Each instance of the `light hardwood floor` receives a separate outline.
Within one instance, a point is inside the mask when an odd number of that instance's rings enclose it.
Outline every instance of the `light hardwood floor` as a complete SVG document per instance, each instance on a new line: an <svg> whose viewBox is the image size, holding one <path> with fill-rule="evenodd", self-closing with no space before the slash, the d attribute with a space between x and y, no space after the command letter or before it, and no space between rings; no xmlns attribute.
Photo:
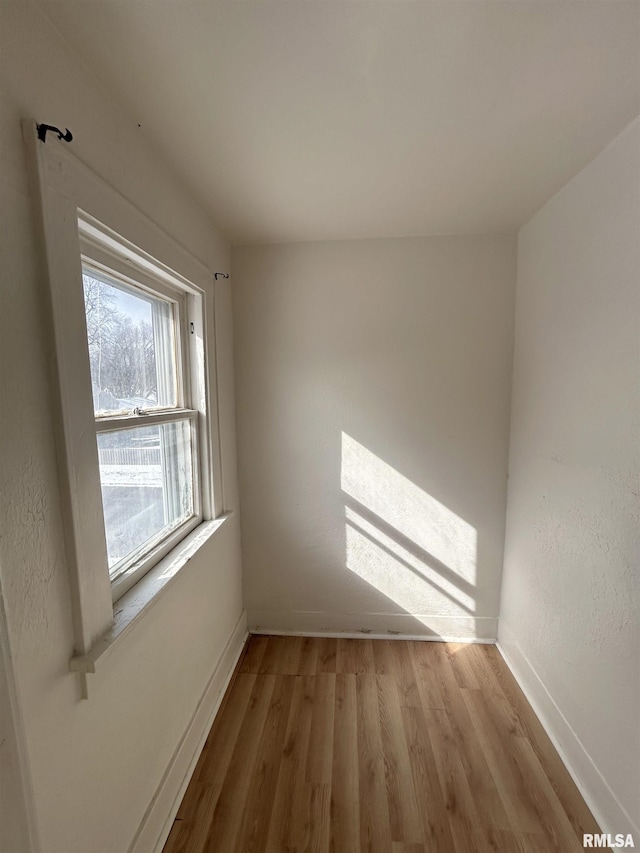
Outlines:
<svg viewBox="0 0 640 853"><path fill-rule="evenodd" d="M174 823L163 853L224 853L258 851L312 851L398 853L470 853L488 851L537 853L582 851L582 833L600 831L560 759L494 646L388 640L275 637L252 636L247 644Z"/></svg>

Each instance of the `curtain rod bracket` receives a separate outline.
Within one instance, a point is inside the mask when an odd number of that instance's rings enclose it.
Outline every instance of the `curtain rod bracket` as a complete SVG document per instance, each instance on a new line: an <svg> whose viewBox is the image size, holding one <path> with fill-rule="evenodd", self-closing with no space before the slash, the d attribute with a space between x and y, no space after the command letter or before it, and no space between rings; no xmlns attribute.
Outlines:
<svg viewBox="0 0 640 853"><path fill-rule="evenodd" d="M60 140L67 142L71 142L73 138L71 131L67 128L66 128L64 133L57 127L45 124L36 124L38 139L43 142L46 142L46 135L48 131L55 132Z"/></svg>
<svg viewBox="0 0 640 853"><path fill-rule="evenodd" d="M230 277L228 273L215 273L214 275L214 279L218 281L218 278L229 279L229 277Z"/></svg>

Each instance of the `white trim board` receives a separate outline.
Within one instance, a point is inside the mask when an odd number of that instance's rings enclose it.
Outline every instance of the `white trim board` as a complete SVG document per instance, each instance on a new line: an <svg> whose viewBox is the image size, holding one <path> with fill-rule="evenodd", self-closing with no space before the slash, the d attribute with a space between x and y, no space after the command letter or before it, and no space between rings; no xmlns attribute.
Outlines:
<svg viewBox="0 0 640 853"><path fill-rule="evenodd" d="M551 695L512 633L504 624L500 623L497 648L553 744L566 768L602 831L613 835L617 833L632 834L635 839L640 838L640 831L616 797L591 757Z"/></svg>
<svg viewBox="0 0 640 853"><path fill-rule="evenodd" d="M170 761L163 777L145 814L129 849L129 853L161 853L207 738L248 636L246 612L243 611L235 626L217 663L191 719Z"/></svg>
<svg viewBox="0 0 640 853"><path fill-rule="evenodd" d="M492 643L496 641L498 621L497 617L485 617L425 616L403 613L397 614L369 613L346 614L327 612L303 611L277 611L273 610L247 612L249 633L313 636L390 638L455 642L479 642Z"/></svg>
<svg viewBox="0 0 640 853"><path fill-rule="evenodd" d="M497 640L489 639L412 635L395 633L391 634L376 634L368 631L358 633L348 632L281 631L265 629L251 629L248 634L259 636L269 636L327 638L394 640L425 642L440 642L495 645Z"/></svg>

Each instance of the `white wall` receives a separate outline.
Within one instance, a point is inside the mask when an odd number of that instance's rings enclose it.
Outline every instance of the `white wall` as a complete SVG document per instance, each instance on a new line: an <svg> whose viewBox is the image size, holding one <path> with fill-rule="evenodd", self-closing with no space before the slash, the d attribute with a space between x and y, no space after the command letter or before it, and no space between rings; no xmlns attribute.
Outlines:
<svg viewBox="0 0 640 853"><path fill-rule="evenodd" d="M21 853L30 849L32 843L30 837L30 811L32 800L32 795L25 752L24 734L17 704L16 688L13 670L2 591L2 576L0 572L0 850L5 850L11 853Z"/></svg>
<svg viewBox="0 0 640 853"><path fill-rule="evenodd" d="M609 832L640 831L640 669L638 525L638 473L640 301L640 125L637 120L557 195L521 230L518 242L518 277L508 516L499 640L546 724L560 746L603 827Z"/></svg>
<svg viewBox="0 0 640 853"><path fill-rule="evenodd" d="M68 581L60 513L49 378L52 347L49 321L43 306L44 285L20 124L23 117L71 128L74 134L73 152L211 269L228 268L229 247L156 155L141 129L108 98L30 2L5 2L0 3L0 197L1 317L0 354L1 445L0 450L0 568L20 716L25 735L40 842L45 853L120 853L128 849L242 610L238 513L234 515L122 640L92 679L88 701L79 700L77 677L67 671L73 643ZM226 509L237 509L230 291L224 287L217 296L223 455Z"/></svg>
<svg viewBox="0 0 640 853"><path fill-rule="evenodd" d="M245 599L250 627L275 630L371 632L495 638L503 552L515 275L515 238L438 237L268 246L232 250L239 467L242 502Z"/></svg>

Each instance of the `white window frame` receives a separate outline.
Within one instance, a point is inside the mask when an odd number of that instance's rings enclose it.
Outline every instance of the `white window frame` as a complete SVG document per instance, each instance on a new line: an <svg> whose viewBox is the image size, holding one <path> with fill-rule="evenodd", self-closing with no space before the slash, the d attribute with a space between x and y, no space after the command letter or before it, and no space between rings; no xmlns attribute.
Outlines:
<svg viewBox="0 0 640 853"><path fill-rule="evenodd" d="M53 330L55 371L57 375L57 435L62 504L69 569L76 647L70 668L82 672L95 671L95 662L125 625L115 626L113 600L119 600L116 613L131 610L129 601L143 582L151 591L164 587L159 577L167 578L166 562L184 552L183 564L217 527L213 522L224 517L219 430L214 311L215 275L69 152L67 145L50 134L45 143L37 139L36 124L26 121L24 131L37 168ZM192 455L198 458L196 515L150 552L141 564L114 584L110 582L104 526L82 276L82 258L142 285L183 300L182 356L188 365L182 407L141 416L139 426L187 417L197 424L198 439ZM114 417L102 420L99 430L116 429L128 418ZM156 572L156 582L145 579ZM82 690L86 697L86 678Z"/></svg>
<svg viewBox="0 0 640 853"><path fill-rule="evenodd" d="M207 457L206 440L200 441L200 433L207 430L206 406L192 392L192 388L205 387L203 360L199 358L196 344L195 325L201 325L202 297L193 294L192 286L176 279L174 275L159 277L159 270L145 270L131 258L124 261L121 241L109 235L109 247L105 248L105 232L95 220L80 210L78 218L82 268L93 269L98 277L103 276L161 297L173 303L178 315L176 324L177 338L176 365L177 399L175 407L148 411L144 414L129 413L95 417L96 435L108 432L185 420L190 421L194 511L192 516L155 545L142 544L143 553L135 552L133 561L111 581L112 596L114 603L125 593L179 542L203 520L203 504L211 505L213 501L211 478L206 476L207 466L200 464L200 456Z"/></svg>

